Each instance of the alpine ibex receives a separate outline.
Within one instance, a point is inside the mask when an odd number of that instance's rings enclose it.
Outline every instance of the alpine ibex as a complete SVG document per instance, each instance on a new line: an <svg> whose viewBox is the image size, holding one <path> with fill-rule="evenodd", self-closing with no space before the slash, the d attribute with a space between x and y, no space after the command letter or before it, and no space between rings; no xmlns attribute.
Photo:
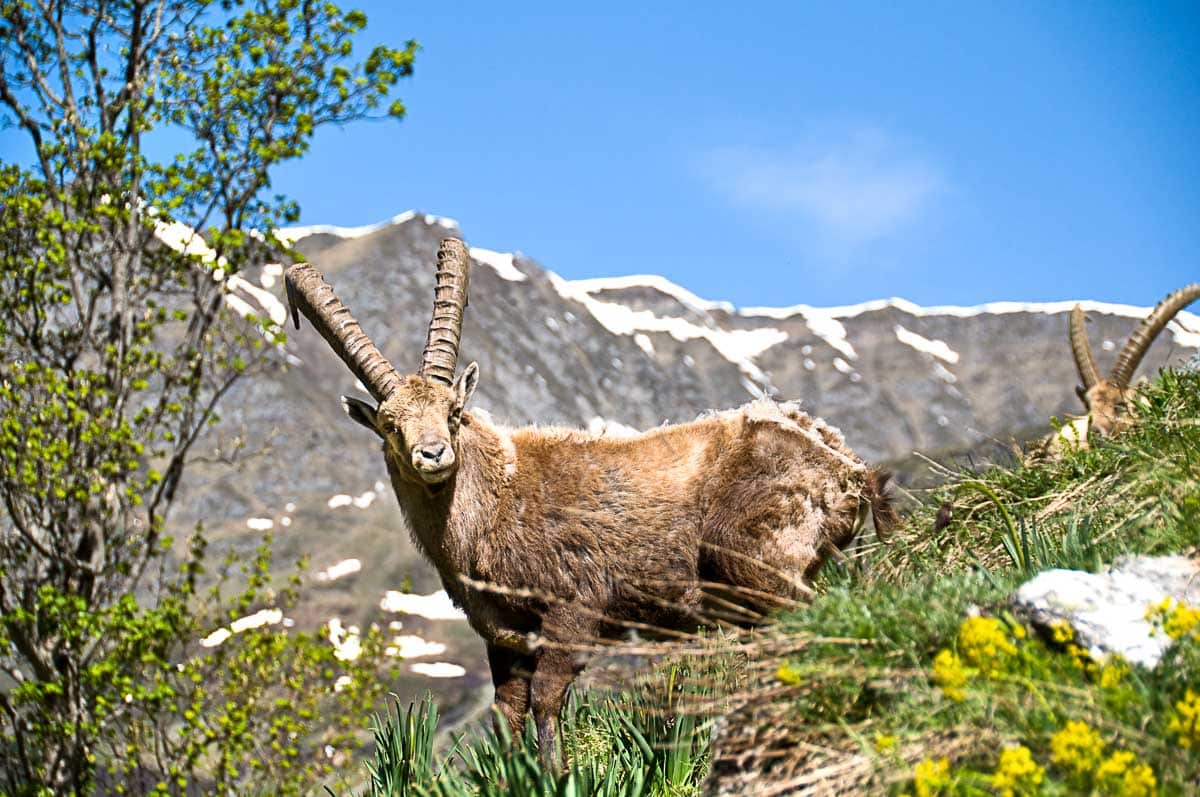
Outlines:
<svg viewBox="0 0 1200 797"><path fill-rule="evenodd" d="M1135 371L1157 336L1182 309L1200 297L1200 283L1189 285L1166 296L1137 327L1121 349L1116 362L1106 378L1101 377L1086 332L1084 311L1078 303L1071 311L1069 323L1069 339L1074 359L1082 384L1075 389L1089 414L1063 430L1070 429L1076 444L1084 444L1089 428L1104 436L1112 435L1128 425L1130 418L1128 403L1134 390L1130 383Z"/></svg>
<svg viewBox="0 0 1200 797"><path fill-rule="evenodd" d="M387 470L414 542L437 568L445 589L485 641L498 707L516 738L532 708L542 760L558 767L557 723L566 690L583 667L579 654L595 639L620 635L623 623L695 629L702 605L751 604L745 615L809 594L808 580L826 557L849 544L871 514L881 533L896 520L887 493L887 474L868 467L846 447L838 432L791 406L764 401L628 438L611 438L558 428L505 429L465 409L479 378L475 362L454 377L468 284L468 257L462 241L446 238L438 253L434 310L418 374L402 376L385 359L311 264L290 266L285 279L294 323L302 311L378 403L342 397L347 414L382 438Z"/></svg>

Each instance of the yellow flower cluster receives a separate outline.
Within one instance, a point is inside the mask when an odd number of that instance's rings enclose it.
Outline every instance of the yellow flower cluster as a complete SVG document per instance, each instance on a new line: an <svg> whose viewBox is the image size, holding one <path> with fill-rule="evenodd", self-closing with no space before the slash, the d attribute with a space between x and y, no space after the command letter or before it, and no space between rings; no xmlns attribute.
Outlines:
<svg viewBox="0 0 1200 797"><path fill-rule="evenodd" d="M1157 781L1151 766L1137 762L1135 755L1129 751L1119 750L1104 758L1105 744L1099 733L1084 722L1070 721L1050 740L1051 761L1076 779L1077 783L1093 782L1103 793L1126 797L1150 797L1156 793Z"/></svg>
<svg viewBox="0 0 1200 797"><path fill-rule="evenodd" d="M1073 666L1088 676L1094 676L1098 673L1099 669L1087 649L1073 643L1069 643L1066 647L1067 653L1071 656Z"/></svg>
<svg viewBox="0 0 1200 797"><path fill-rule="evenodd" d="M1200 750L1200 694L1188 689L1184 700L1180 701L1175 704L1174 714L1168 727L1168 732L1178 737L1178 743L1183 748Z"/></svg>
<svg viewBox="0 0 1200 797"><path fill-rule="evenodd" d="M949 760L945 757L935 759L925 759L918 763L914 770L913 784L917 797L933 797L946 792L951 784L949 772Z"/></svg>
<svg viewBox="0 0 1200 797"><path fill-rule="evenodd" d="M1053 641L1060 644L1065 644L1074 640L1074 632L1072 627L1066 620L1054 620L1049 627Z"/></svg>
<svg viewBox="0 0 1200 797"><path fill-rule="evenodd" d="M958 635L958 650L963 660L988 674L1003 670L1006 661L1017 653L1006 632L1006 626L998 619L986 617L970 617L961 624Z"/></svg>
<svg viewBox="0 0 1200 797"><path fill-rule="evenodd" d="M1003 797L1015 797L1036 794L1044 778L1044 769L1035 762L1029 749L1024 746L1017 746L1003 750L991 780L992 787Z"/></svg>
<svg viewBox="0 0 1200 797"><path fill-rule="evenodd" d="M1102 784L1105 792L1120 797L1150 797L1156 793L1157 782L1152 769L1148 765L1137 763L1134 754L1128 751L1117 751L1099 765L1095 772L1097 782Z"/></svg>
<svg viewBox="0 0 1200 797"><path fill-rule="evenodd" d="M970 672L965 666L958 655L947 649L943 649L936 656L933 665L933 680L942 690L945 695L956 702L961 702L966 698L963 688L969 680Z"/></svg>
<svg viewBox="0 0 1200 797"><path fill-rule="evenodd" d="M1097 732L1084 722L1070 720L1063 728L1052 736L1050 744L1051 750L1051 761L1071 773L1082 776L1096 768L1102 759L1105 743Z"/></svg>
<svg viewBox="0 0 1200 797"><path fill-rule="evenodd" d="M1177 640L1190 635L1200 630L1200 607L1190 607L1167 597L1147 610L1146 617L1154 626L1156 631L1160 629L1172 640Z"/></svg>

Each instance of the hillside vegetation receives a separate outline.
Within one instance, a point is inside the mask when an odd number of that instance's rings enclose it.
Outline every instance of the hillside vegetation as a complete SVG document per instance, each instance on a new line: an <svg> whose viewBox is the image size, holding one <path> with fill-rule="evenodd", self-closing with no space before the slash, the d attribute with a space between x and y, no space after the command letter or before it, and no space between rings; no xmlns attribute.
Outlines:
<svg viewBox="0 0 1200 797"><path fill-rule="evenodd" d="M1135 406L1140 422L1124 436L1051 460L1015 454L1012 466L944 473L946 483L920 496L903 529L824 569L819 598L753 633L708 635L664 651L642 682L621 692L587 691L573 699L566 725L572 768L561 778L540 770L531 736L514 746L485 732L459 738L435 757L436 709L427 702L378 720L376 758L370 765L370 796L419 794L572 794L685 795L706 792L753 793L1060 794L1194 794L1200 779L1200 610L1176 605L1148 607L1160 630L1177 641L1153 672L1114 659L1093 662L1065 626L1042 638L1007 611L1014 588L1036 573L1056 566L1096 571L1126 553L1195 553L1200 542L1200 373L1167 371L1142 389ZM948 505L952 520L935 532L935 515Z"/></svg>

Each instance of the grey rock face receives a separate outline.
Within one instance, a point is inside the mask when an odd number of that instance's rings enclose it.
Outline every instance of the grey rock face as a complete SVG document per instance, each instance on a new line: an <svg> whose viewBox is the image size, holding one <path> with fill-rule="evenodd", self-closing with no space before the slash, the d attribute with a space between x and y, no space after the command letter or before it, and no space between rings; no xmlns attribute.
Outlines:
<svg viewBox="0 0 1200 797"><path fill-rule="evenodd" d="M1045 571L1022 586L1013 597L1014 610L1037 626L1047 628L1056 622L1067 622L1072 628L1077 641L1097 661L1116 653L1132 664L1154 667L1172 642L1164 633L1154 634L1151 623L1146 619L1147 610L1168 597L1187 605L1200 604L1200 562L1182 556L1136 557L1121 558L1109 571L1098 574L1060 569Z"/></svg>

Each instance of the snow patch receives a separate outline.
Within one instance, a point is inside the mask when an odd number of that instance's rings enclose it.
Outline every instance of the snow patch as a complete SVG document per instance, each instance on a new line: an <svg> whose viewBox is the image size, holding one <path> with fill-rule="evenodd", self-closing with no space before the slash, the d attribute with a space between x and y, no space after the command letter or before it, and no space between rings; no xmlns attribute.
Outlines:
<svg viewBox="0 0 1200 797"><path fill-rule="evenodd" d="M931 340L909 330L898 323L894 328L894 333L899 341L917 350L931 355L951 364L955 364L959 361L960 355L949 347L944 341L936 339Z"/></svg>
<svg viewBox="0 0 1200 797"><path fill-rule="evenodd" d="M811 309L804 313L805 322L811 332L821 338L832 347L852 360L857 360L857 353L846 337L845 327L834 316Z"/></svg>
<svg viewBox="0 0 1200 797"><path fill-rule="evenodd" d="M950 316L955 317L971 317L987 314L999 315L1017 313L1035 313L1056 314L1069 313L1077 303L1085 312L1105 314L1142 320L1151 312L1152 308L1090 300L1049 302L1024 302L1004 301L972 306L955 306L949 305L924 307L898 297L892 297L853 305L819 308L803 304L787 307L749 307L739 309L738 314L747 317L760 317L781 320L815 312L833 318L843 319L855 317L865 313L893 309L918 317ZM1182 310L1167 327L1173 332L1175 345L1200 349L1200 316Z"/></svg>
<svg viewBox="0 0 1200 797"><path fill-rule="evenodd" d="M833 364L836 370L844 374L848 374L853 372L853 368L844 360L839 357L833 360Z"/></svg>
<svg viewBox="0 0 1200 797"><path fill-rule="evenodd" d="M628 276L574 280L569 282L573 289L589 294L612 290L619 290L634 287L646 287L656 290L673 298L686 307L701 313L717 310L733 313L735 309L731 303L722 301L710 301L701 298L679 285L659 275L628 275Z"/></svg>
<svg viewBox="0 0 1200 797"><path fill-rule="evenodd" d="M456 678L463 677L466 673L466 669L456 664L445 662L437 662L435 663L414 663L408 668L414 673L433 678Z"/></svg>
<svg viewBox="0 0 1200 797"><path fill-rule="evenodd" d="M161 243L182 254L196 257L203 263L213 266L212 275L213 280L224 285L227 292L225 296L226 304L243 317L251 315L259 316L264 313L276 324L283 325L287 317L287 311L284 305L274 294L255 285L238 275L226 275L225 270L227 263L224 257L218 255L194 228L177 221L167 223L155 222L154 235ZM235 291L253 299L259 306L258 311Z"/></svg>
<svg viewBox="0 0 1200 797"><path fill-rule="evenodd" d="M362 237L388 227L406 223L418 217L416 211L408 210L383 221L367 225L351 227L319 224L315 225L298 226L276 229L274 233L276 238L289 245L311 235L322 234L348 239ZM422 219L427 226L441 226L449 230L459 230L459 223L454 219L427 214L423 214Z"/></svg>
<svg viewBox="0 0 1200 797"><path fill-rule="evenodd" d="M655 355L655 349L653 343L649 337L643 333L638 333L634 335L634 342L644 351L649 355Z"/></svg>
<svg viewBox="0 0 1200 797"><path fill-rule="evenodd" d="M341 561L315 574L316 581L331 582L349 575L356 574L362 570L362 565L361 560L354 558L350 558Z"/></svg>
<svg viewBox="0 0 1200 797"><path fill-rule="evenodd" d="M385 655L407 659L439 655L447 651L444 643L428 641L416 635L396 635L391 643L385 650Z"/></svg>
<svg viewBox="0 0 1200 797"><path fill-rule="evenodd" d="M415 615L436 620L466 620L465 614L454 606L445 590L440 590L428 595L409 594L389 589L379 603L382 611Z"/></svg>
<svg viewBox="0 0 1200 797"><path fill-rule="evenodd" d="M369 507L377 497L376 491L372 490L368 490L358 496L353 496L346 494L340 494L332 496L327 503L328 507L332 509L353 505L357 508L364 509Z"/></svg>
<svg viewBox="0 0 1200 797"><path fill-rule="evenodd" d="M598 300L591 296L588 290L578 287L594 281L567 281L551 271L548 277L561 296L581 303L588 309L600 324L616 335L634 335L638 332L666 332L680 342L699 338L706 340L724 357L739 368L744 374L757 383L768 384L767 377L752 359L772 346L787 340L788 334L782 330L771 328L748 330L725 330L703 327L681 318L659 316L649 311L632 309L623 305Z"/></svg>
<svg viewBox="0 0 1200 797"><path fill-rule="evenodd" d="M251 615L237 619L231 623L230 630L235 634L251 629L280 623L283 619L282 610L277 609L264 609Z"/></svg>
<svg viewBox="0 0 1200 797"><path fill-rule="evenodd" d="M334 617L329 620L327 626L327 633L329 641L334 648L334 657L341 661L352 661L358 658L362 653L360 629L356 626L343 627L340 618Z"/></svg>
<svg viewBox="0 0 1200 797"><path fill-rule="evenodd" d="M218 646L232 636L232 632L227 628L221 627L200 640L199 644L203 647L209 648Z"/></svg>
<svg viewBox="0 0 1200 797"><path fill-rule="evenodd" d="M933 365L933 371L936 376L948 384L953 384L957 382L957 377L940 363L936 362Z"/></svg>
<svg viewBox="0 0 1200 797"><path fill-rule="evenodd" d="M280 264L268 264L262 268L259 279L260 285L264 288L272 288L283 273L283 266Z"/></svg>
<svg viewBox="0 0 1200 797"><path fill-rule="evenodd" d="M514 255L510 253L502 253L477 247L470 247L470 256L477 262L488 266L495 270L500 277L506 280L518 282L527 280L527 275L517 269L514 263Z"/></svg>
<svg viewBox="0 0 1200 797"><path fill-rule="evenodd" d="M234 620L229 627L220 627L200 640L199 644L203 647L209 648L216 647L222 644L235 634L266 625L275 625L284 621L281 609L263 609L251 615Z"/></svg>
<svg viewBox="0 0 1200 797"><path fill-rule="evenodd" d="M246 526L251 529L257 531L264 531L272 529L274 525L273 519L264 517L255 517L246 519Z"/></svg>

